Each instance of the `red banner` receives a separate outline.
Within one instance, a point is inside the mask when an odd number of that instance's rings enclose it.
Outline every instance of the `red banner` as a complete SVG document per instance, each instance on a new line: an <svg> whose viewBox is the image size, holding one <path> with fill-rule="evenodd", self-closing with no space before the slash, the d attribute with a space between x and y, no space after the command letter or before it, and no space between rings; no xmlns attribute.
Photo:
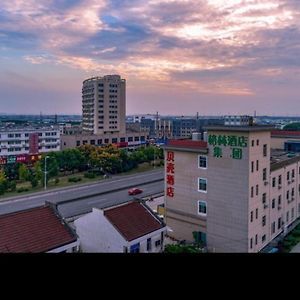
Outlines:
<svg viewBox="0 0 300 300"><path fill-rule="evenodd" d="M38 133L32 133L30 134L29 135L29 154L38 154L39 152L39 141L38 143L39 138Z"/></svg>

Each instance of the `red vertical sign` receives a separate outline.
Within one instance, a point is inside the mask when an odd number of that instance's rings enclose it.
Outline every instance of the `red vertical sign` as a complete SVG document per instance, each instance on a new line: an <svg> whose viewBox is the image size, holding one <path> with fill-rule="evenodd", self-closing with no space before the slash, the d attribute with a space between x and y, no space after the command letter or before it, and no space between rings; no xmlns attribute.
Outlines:
<svg viewBox="0 0 300 300"><path fill-rule="evenodd" d="M32 133L30 134L29 135L29 154L38 154L39 152L39 138L38 133Z"/></svg>
<svg viewBox="0 0 300 300"><path fill-rule="evenodd" d="M174 156L174 152L169 151L167 152L167 156L166 173L167 173L166 178L167 187L166 194L169 197L174 197L174 193L175 175L174 177L175 171Z"/></svg>

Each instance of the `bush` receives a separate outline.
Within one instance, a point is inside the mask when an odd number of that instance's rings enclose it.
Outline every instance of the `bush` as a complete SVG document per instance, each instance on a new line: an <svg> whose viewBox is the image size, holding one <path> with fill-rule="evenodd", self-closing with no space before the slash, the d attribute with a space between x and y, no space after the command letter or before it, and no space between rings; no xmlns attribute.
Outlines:
<svg viewBox="0 0 300 300"><path fill-rule="evenodd" d="M33 176L30 180L30 181L32 188L36 187L38 184L38 179L35 177L37 176Z"/></svg>
<svg viewBox="0 0 300 300"><path fill-rule="evenodd" d="M96 177L96 174L95 173L87 172L88 173L84 173L84 177L86 178L90 178L91 179Z"/></svg>
<svg viewBox="0 0 300 300"><path fill-rule="evenodd" d="M71 182L78 182L82 180L82 178L80 177L72 177L68 178L68 181Z"/></svg>
<svg viewBox="0 0 300 300"><path fill-rule="evenodd" d="M22 187L18 189L17 190L18 193L30 191L28 190L30 189Z"/></svg>
<svg viewBox="0 0 300 300"><path fill-rule="evenodd" d="M57 185L60 181L60 179L58 178L55 179L55 184Z"/></svg>

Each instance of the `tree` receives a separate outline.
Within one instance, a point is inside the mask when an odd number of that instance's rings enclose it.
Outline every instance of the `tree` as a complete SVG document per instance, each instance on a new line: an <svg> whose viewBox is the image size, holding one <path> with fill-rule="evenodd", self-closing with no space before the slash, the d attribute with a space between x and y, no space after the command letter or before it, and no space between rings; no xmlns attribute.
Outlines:
<svg viewBox="0 0 300 300"><path fill-rule="evenodd" d="M30 173L26 165L25 164L21 164L19 167L18 174L19 172L19 179L23 181L27 181L29 178L30 177Z"/></svg>
<svg viewBox="0 0 300 300"><path fill-rule="evenodd" d="M0 169L0 195L4 194L7 190L8 186L8 182L6 178L5 173L3 169Z"/></svg>
<svg viewBox="0 0 300 300"><path fill-rule="evenodd" d="M291 130L300 131L300 122L294 122L289 124L288 124L283 127L283 130Z"/></svg>

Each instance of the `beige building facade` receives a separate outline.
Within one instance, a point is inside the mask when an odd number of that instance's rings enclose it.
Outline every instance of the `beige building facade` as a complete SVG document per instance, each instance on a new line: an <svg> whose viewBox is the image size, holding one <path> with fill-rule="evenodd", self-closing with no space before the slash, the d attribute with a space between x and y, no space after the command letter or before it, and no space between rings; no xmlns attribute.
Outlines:
<svg viewBox="0 0 300 300"><path fill-rule="evenodd" d="M300 156L288 154L283 151L274 153L271 148L271 127L254 125L250 126L207 126L208 142L187 140L171 141L165 148L165 197L166 223L172 230L170 235L180 240L192 241L196 238L205 242L209 251L214 252L258 252L265 248L272 240L281 234L286 233L291 225L300 215L299 197L300 187L299 183L300 161Z"/></svg>
<svg viewBox="0 0 300 300"><path fill-rule="evenodd" d="M82 93L82 109L83 115L82 124L82 128L84 132L92 134L105 134L110 133L112 134L117 132L121 133L125 133L126 101L126 81L118 75L108 75L101 77L93 77L88 79L83 82Z"/></svg>

